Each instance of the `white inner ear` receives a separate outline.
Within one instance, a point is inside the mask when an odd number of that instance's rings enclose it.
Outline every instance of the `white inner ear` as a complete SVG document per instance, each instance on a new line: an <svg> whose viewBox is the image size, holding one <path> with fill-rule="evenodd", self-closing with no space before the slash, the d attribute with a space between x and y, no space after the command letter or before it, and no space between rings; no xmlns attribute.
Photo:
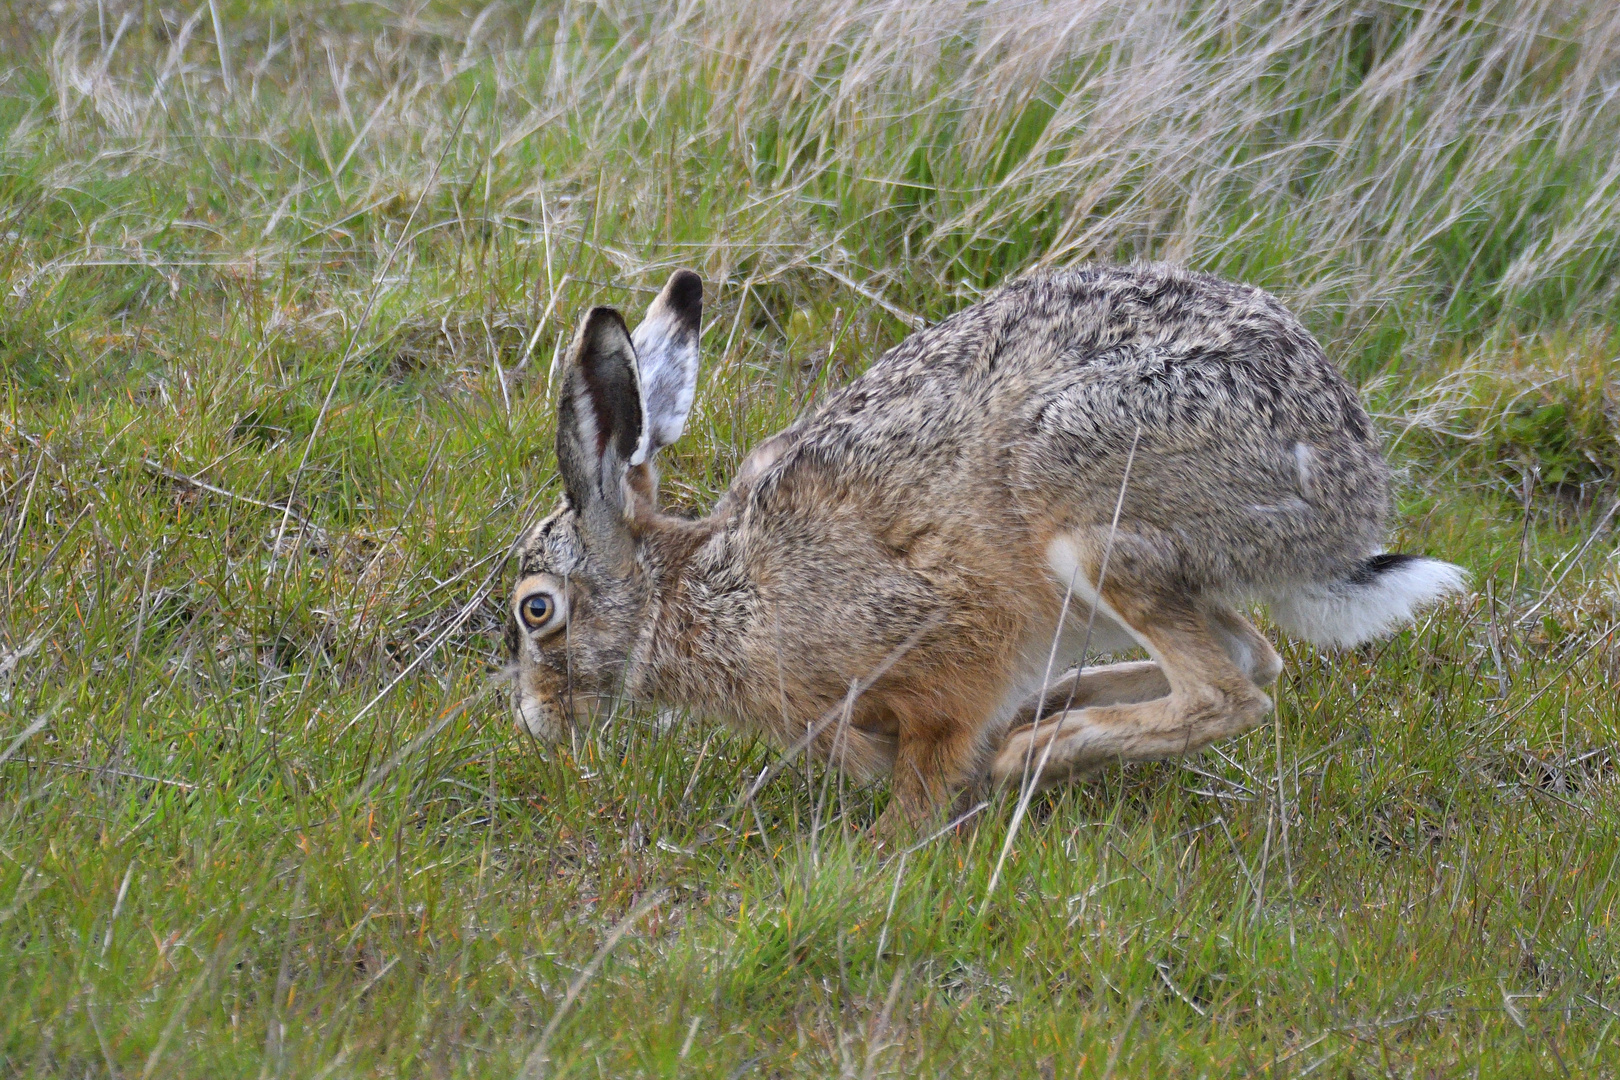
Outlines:
<svg viewBox="0 0 1620 1080"><path fill-rule="evenodd" d="M579 386L578 392L574 394L575 404L574 414L580 447L590 448L590 453L595 454L601 422L590 394L583 389L583 375L576 375L576 381Z"/></svg>
<svg viewBox="0 0 1620 1080"><path fill-rule="evenodd" d="M641 371L639 362L632 365L634 373L641 413L640 435L635 448L626 464L630 466L636 466L645 462L658 447L650 442L650 429L645 378Z"/></svg>
<svg viewBox="0 0 1620 1080"><path fill-rule="evenodd" d="M576 371L573 378L576 426L581 446L591 448L592 454L599 443L599 435L603 427L603 421L597 412L597 402L585 388L583 373ZM629 460L621 466L632 466L641 464L650 456L646 402L646 397L642 387L642 376L632 356L630 370L642 414L641 433ZM606 468L608 464L604 461L598 463L598 469Z"/></svg>
<svg viewBox="0 0 1620 1080"><path fill-rule="evenodd" d="M631 464L639 464L647 457L673 442L680 436L694 400L699 355L697 327L687 324L660 302L655 302L645 319L631 335L636 355L645 421L642 447Z"/></svg>

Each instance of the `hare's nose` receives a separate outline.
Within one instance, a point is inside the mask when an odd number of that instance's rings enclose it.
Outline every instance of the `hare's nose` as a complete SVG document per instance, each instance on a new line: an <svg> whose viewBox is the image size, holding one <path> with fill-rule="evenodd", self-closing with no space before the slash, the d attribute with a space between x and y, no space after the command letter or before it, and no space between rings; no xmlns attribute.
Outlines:
<svg viewBox="0 0 1620 1080"><path fill-rule="evenodd" d="M560 710L518 685L514 687L511 696L511 705L514 721L519 730L537 739L549 742L556 742L565 738L567 725Z"/></svg>

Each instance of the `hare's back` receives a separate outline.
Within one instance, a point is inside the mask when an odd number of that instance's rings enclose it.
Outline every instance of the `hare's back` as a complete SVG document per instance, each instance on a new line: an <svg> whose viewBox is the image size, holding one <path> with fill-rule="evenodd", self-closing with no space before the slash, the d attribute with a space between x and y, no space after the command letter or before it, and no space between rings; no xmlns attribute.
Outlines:
<svg viewBox="0 0 1620 1080"><path fill-rule="evenodd" d="M968 529L1040 522L1068 527L1109 522L1124 487L1121 526L1164 537L1187 572L1220 584L1256 565L1287 576L1313 577L1361 559L1379 543L1387 510L1387 473L1370 423L1353 389L1329 362L1314 339L1282 305L1262 291L1172 266L1084 267L1020 279L941 323L912 335L794 427L774 480L811 466L831 488L907 522L946 517Z"/></svg>
<svg viewBox="0 0 1620 1080"><path fill-rule="evenodd" d="M1185 271L1153 267L1059 275L1028 283L1026 327L1055 327L1009 349L1016 406L1003 430L1014 448L1011 473L1026 507L1080 525L1109 521L1119 504L1121 526L1174 548L1178 571L1220 587L1278 578L1318 578L1351 565L1378 547L1387 513L1387 473L1372 425L1355 392L1296 318L1265 292Z"/></svg>

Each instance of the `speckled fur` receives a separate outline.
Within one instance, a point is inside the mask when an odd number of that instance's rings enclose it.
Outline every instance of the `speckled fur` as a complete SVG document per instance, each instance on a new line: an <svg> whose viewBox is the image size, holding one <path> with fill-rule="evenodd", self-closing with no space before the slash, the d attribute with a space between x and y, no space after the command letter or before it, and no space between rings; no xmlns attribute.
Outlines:
<svg viewBox="0 0 1620 1080"><path fill-rule="evenodd" d="M755 451L709 518L689 522L660 514L651 462L626 468L617 513L606 518L570 485L570 498L521 543L522 578L566 578L570 610L567 630L536 642L514 624L515 703L550 719L526 724L555 735L578 709L564 699L614 692L694 709L793 743L818 725L812 746L862 778L894 771L894 815L914 820L943 809L989 771L1007 779L1045 752L1051 779L1096 767L1098 753L1144 758L1189 750L1257 723L1271 705L1262 691L1281 665L1231 604L1350 578L1382 545L1388 512L1388 472L1359 399L1294 317L1265 292L1171 266L1087 267L1023 278L891 349L864 374ZM1030 704L1048 668L1065 592L1069 572L1077 587L1056 659L1075 661L1093 596L1103 604L1092 644L1145 644L1164 675L1130 664L1069 702L1060 686L1043 695L1069 712ZM1050 739L1026 726L1049 713L1076 722ZM1080 750L1075 732L1107 722L1111 736Z"/></svg>

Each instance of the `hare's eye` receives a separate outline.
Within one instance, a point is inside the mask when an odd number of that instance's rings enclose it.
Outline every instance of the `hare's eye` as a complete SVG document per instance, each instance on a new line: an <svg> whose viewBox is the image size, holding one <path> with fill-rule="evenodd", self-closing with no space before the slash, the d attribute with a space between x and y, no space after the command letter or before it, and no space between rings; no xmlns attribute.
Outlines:
<svg viewBox="0 0 1620 1080"><path fill-rule="evenodd" d="M519 605L522 619L530 629L537 629L545 625L552 618L557 604L549 594L538 592L525 597Z"/></svg>
<svg viewBox="0 0 1620 1080"><path fill-rule="evenodd" d="M550 635L568 623L569 602L565 583L554 580L549 575L534 574L518 582L514 589L514 602L512 610L515 623L520 623L522 629L536 636Z"/></svg>

